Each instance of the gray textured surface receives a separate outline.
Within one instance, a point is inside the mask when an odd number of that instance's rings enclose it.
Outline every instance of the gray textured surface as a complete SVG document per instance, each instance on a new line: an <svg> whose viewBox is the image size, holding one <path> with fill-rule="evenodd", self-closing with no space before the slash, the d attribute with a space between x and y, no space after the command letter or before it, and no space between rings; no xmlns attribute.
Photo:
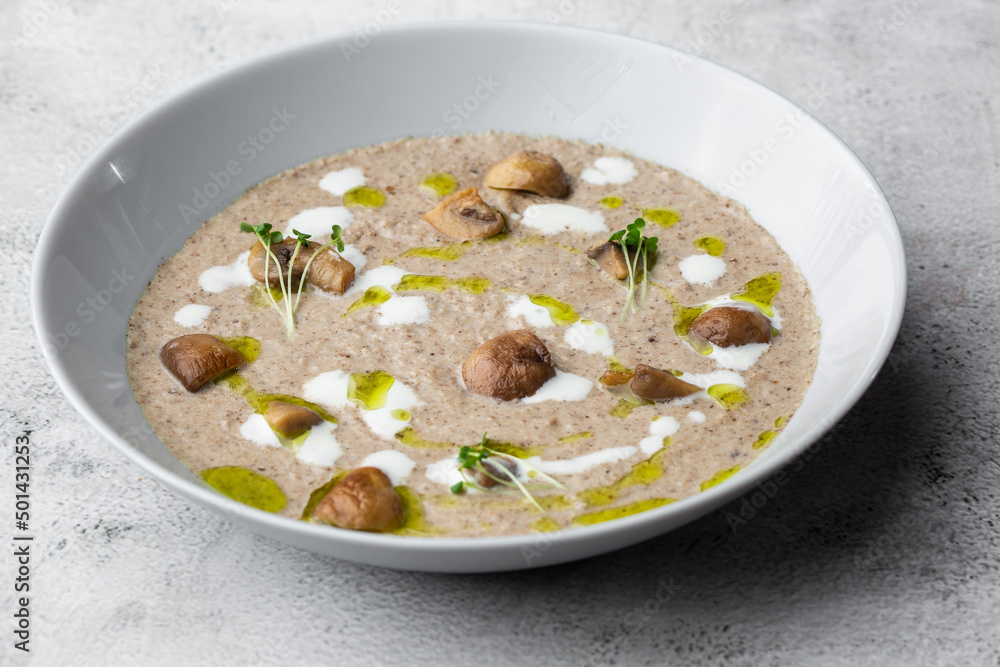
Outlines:
<svg viewBox="0 0 1000 667"><path fill-rule="evenodd" d="M31 661L40 665L543 663L645 664L1000 665L997 410L999 357L996 345L1000 201L997 133L1000 128L1000 6L985 0L791 3L772 0L741 2L439 2L402 4L396 23L455 18L549 20L615 31L696 51L762 82L804 105L813 86L823 86L829 100L813 112L855 149L885 188L903 229L910 273L908 312L893 357L870 391L839 427L789 470L790 481L734 532L726 518L740 503L638 547L566 566L516 574L460 577L398 573L333 561L250 535L180 500L141 475L71 411L43 366L29 321L27 283L30 258L44 218L76 169L71 150L87 154L142 109L213 73L261 53L361 26L388 3L231 0L155 3L121 0L5 0L0 11L0 154L3 158L0 215L8 261L0 304L3 397L0 536L11 535L13 439L24 428L34 432L34 544ZM12 649L12 558L0 555L0 664L21 664L26 657ZM731 10L717 37L705 27ZM666 604L655 602L662 581L672 584Z"/></svg>

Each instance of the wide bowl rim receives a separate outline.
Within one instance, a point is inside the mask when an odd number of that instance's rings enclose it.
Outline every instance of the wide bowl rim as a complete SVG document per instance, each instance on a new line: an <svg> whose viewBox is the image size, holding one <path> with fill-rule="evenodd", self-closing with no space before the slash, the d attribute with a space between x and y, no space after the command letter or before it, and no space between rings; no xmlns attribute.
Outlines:
<svg viewBox="0 0 1000 667"><path fill-rule="evenodd" d="M146 110L114 135L82 164L56 202L41 231L33 258L30 286L32 321L45 359L62 393L87 422L131 461L173 491L218 513L239 519L258 532L312 541L323 540L399 552L465 552L471 555L533 544L539 539L537 534L479 537L418 537L335 530L247 507L166 468L131 445L84 400L83 393L61 360L45 342L44 291L44 269L52 263L53 240L67 221L67 208L74 195L93 175L94 169L161 117L189 103L223 81L237 78L277 62L332 48L353 36L345 32L266 54L208 76ZM757 459L738 475L700 493L657 508L607 522L546 533L544 538L552 543L589 543L615 533L654 527L654 532L641 531L647 536L661 534L704 515L743 494L788 465L826 434L863 396L886 361L901 326L906 301L906 267L902 236L886 196L865 164L844 141L810 113L776 91L728 67L663 44L621 34L573 26L503 21L451 21L417 23L387 28L377 38L387 40L423 32L428 40L439 34L470 30L505 33L569 32L595 39L662 51L716 69L721 75L766 92L801 111L840 147L875 187L873 196L885 209L890 235L887 244L893 266L892 305L882 337L878 340L872 358L843 399L826 411L826 418L809 428L793 442L783 442L782 450L764 460ZM671 517L679 520L657 532L654 524L667 524ZM486 571L474 567L467 569L451 567L441 571Z"/></svg>

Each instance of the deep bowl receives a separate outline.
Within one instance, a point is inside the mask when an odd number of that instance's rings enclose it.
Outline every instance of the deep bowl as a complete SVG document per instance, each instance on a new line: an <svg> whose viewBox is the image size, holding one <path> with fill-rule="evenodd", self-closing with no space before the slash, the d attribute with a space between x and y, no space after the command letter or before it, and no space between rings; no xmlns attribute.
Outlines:
<svg viewBox="0 0 1000 667"><path fill-rule="evenodd" d="M656 44L600 32L525 24L451 23L384 31L365 40L354 34L286 51L222 73L155 108L117 134L83 166L52 212L39 241L32 274L34 323L53 373L71 404L112 443L166 487L254 531L303 548L351 560L396 568L454 572L507 570L554 564L610 551L672 530L751 490L819 439L861 397L888 355L902 317L906 282L902 243L893 215L877 183L855 154L805 111L764 87L722 67ZM177 461L153 433L135 401L125 373L125 332L132 309L154 272L204 222L248 188L275 173L326 154L403 137L489 130L576 138L613 145L680 171L743 203L799 266L811 286L822 325L817 373L800 409L772 445L743 471L715 487L679 502L612 522L541 535L473 538L418 538L335 530L257 511L217 494ZM827 101L819 88L806 102L814 110Z"/></svg>

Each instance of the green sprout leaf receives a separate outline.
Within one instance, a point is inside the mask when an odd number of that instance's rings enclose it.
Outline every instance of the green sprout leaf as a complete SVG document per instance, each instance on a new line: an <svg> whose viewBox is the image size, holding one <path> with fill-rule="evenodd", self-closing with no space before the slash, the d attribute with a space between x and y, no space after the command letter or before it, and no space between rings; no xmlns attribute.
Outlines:
<svg viewBox="0 0 1000 667"><path fill-rule="evenodd" d="M464 482L459 481L450 487L450 491L454 494L460 494L464 489Z"/></svg>
<svg viewBox="0 0 1000 667"><path fill-rule="evenodd" d="M331 244L334 244L336 247L338 252L343 252L344 248L344 244L341 240L341 234L342 228L338 225L333 225L331 235Z"/></svg>
<svg viewBox="0 0 1000 667"><path fill-rule="evenodd" d="M293 228L292 230L293 234L297 239L300 244L306 247L309 247L309 243L308 239L310 239L311 235L299 231Z"/></svg>

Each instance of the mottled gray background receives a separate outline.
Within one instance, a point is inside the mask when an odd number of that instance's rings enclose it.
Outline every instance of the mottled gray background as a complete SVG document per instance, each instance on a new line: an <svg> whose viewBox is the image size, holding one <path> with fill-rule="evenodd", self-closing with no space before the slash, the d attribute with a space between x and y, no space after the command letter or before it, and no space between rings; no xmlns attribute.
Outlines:
<svg viewBox="0 0 1000 667"><path fill-rule="evenodd" d="M1000 5L986 0L864 2L860 0L711 2L447 1L402 3L396 24L437 19L551 20L609 30L700 52L804 104L813 86L824 86L829 101L814 113L856 151L886 190L903 232L910 271L908 311L889 365L843 423L788 472L792 480L735 532L725 518L739 503L635 548L560 567L506 575L450 576L401 573L338 562L253 536L166 492L104 442L66 403L43 365L29 320L27 292L29 264L42 223L78 166L71 150L86 155L143 109L222 69L298 42L362 27L387 1L242 0L147 2L136 0L4 0L0 12L0 223L5 234L0 310L2 467L0 474L0 537L11 535L12 440L23 429L31 429L34 448L33 662L40 665L351 664L489 664L978 665L1000 665L997 414L999 355L996 344L1000 210L997 137L1000 102ZM21 664L26 657L12 649L12 558L0 554L0 664ZM717 37L706 31L728 8L734 14ZM667 604L655 603L661 585L671 586Z"/></svg>

